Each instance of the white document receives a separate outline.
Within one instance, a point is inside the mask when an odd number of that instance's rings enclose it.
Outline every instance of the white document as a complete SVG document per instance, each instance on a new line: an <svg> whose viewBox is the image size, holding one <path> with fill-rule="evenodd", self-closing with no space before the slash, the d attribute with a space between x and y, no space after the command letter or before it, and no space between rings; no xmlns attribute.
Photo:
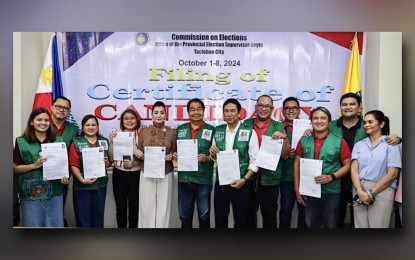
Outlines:
<svg viewBox="0 0 415 260"><path fill-rule="evenodd" d="M188 139L186 140L177 140L177 147L178 171L198 171L198 140L196 139Z"/></svg>
<svg viewBox="0 0 415 260"><path fill-rule="evenodd" d="M306 159L302 158L300 160L300 183L299 190L300 194L318 198L321 198L321 184L316 184L314 177L322 174L322 166L323 160Z"/></svg>
<svg viewBox="0 0 415 260"><path fill-rule="evenodd" d="M277 168L280 158L284 139L277 139L273 140L271 137L263 135L262 138L261 146L256 159L255 163L258 167L269 170L275 171Z"/></svg>
<svg viewBox="0 0 415 260"><path fill-rule="evenodd" d="M66 143L62 142L55 143L49 143L41 144L42 156L48 159L43 163L43 178L49 180L53 180L60 179L63 177L69 177L68 158Z"/></svg>
<svg viewBox="0 0 415 260"><path fill-rule="evenodd" d="M106 175L105 169L104 154L104 147L93 147L91 148L83 148L82 151L83 162L84 178L88 179L91 178L97 178L102 177Z"/></svg>
<svg viewBox="0 0 415 260"><path fill-rule="evenodd" d="M240 170L239 161L238 150L234 149L236 150L226 151L220 151L217 155L217 167L218 171L219 183L221 185L227 185L235 181L236 180L241 179L240 176Z"/></svg>
<svg viewBox="0 0 415 260"><path fill-rule="evenodd" d="M148 146L144 147L144 177L149 178L165 178L165 154L166 148L164 147L146 147Z"/></svg>
<svg viewBox="0 0 415 260"><path fill-rule="evenodd" d="M310 129L311 129L311 121L307 119L294 119L293 122L293 130L292 137L291 148L296 149L298 143L301 138L304 134L305 130Z"/></svg>
<svg viewBox="0 0 415 260"><path fill-rule="evenodd" d="M117 132L117 134L113 139L113 146L114 160L121 161L123 160L123 156L130 156L130 157L132 161L133 156L134 142L133 137L133 133L131 132Z"/></svg>

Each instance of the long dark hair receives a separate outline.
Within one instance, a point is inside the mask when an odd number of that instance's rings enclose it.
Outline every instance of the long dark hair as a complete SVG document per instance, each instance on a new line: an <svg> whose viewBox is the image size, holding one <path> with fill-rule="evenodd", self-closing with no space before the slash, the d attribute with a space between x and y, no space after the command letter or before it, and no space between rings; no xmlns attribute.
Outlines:
<svg viewBox="0 0 415 260"><path fill-rule="evenodd" d="M82 120L82 124L81 122L82 128L81 136L84 136L85 134L83 130L83 128L86 123L89 119L94 119L96 121L98 128L97 136L102 136L99 131L99 122L96 116L92 115L93 114L88 114L87 116L86 114Z"/></svg>
<svg viewBox="0 0 415 260"><path fill-rule="evenodd" d="M132 114L136 118L137 124L134 130L138 130L140 128L141 124L141 122L139 116L135 110L131 109L126 109L121 115L120 124L120 128L123 132L125 128L124 125L124 116L127 112L128 113Z"/></svg>
<svg viewBox="0 0 415 260"><path fill-rule="evenodd" d="M48 115L51 124L51 118L49 112L45 108L41 107L37 108L36 108L31 112L29 117L27 123L23 136L28 142L35 142L38 140L35 134L35 129L33 125L31 124L37 116L44 113ZM53 142L56 140L56 136L54 132L49 125L49 126L46 132L47 139L51 142Z"/></svg>
<svg viewBox="0 0 415 260"><path fill-rule="evenodd" d="M378 123L380 124L384 121L384 125L381 129L382 136L383 135L389 135L390 131L390 121L388 117L384 115L384 114L382 111L378 110L373 110L366 113L365 116L369 114L373 115L373 116Z"/></svg>

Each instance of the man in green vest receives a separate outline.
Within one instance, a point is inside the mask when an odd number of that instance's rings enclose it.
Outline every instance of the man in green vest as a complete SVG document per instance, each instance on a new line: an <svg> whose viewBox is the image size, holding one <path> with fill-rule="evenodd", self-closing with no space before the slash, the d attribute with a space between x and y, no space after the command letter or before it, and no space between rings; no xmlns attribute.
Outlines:
<svg viewBox="0 0 415 260"><path fill-rule="evenodd" d="M277 228L277 218L279 190L283 166L282 160L288 159L290 152L290 147L285 141L281 153L281 157L277 167L274 171L260 168L258 171L259 186L258 191L258 200L261 211L263 222L263 228ZM271 115L274 108L272 98L268 95L263 95L259 97L255 106L255 111L256 117L245 120L243 124L252 126L257 135L260 148L262 141L262 136L272 136L274 140L280 138L285 139L286 135L284 129L284 124L271 119ZM252 210L255 217L256 215L256 203Z"/></svg>
<svg viewBox="0 0 415 260"><path fill-rule="evenodd" d="M331 120L331 114L325 107L318 107L311 110L310 117L313 129L313 136L303 136L297 146L294 167L294 187L298 203L305 206L306 223L308 228L320 228L322 224L326 228L336 228L338 219L340 200L340 178L350 173L350 168L351 164L350 157L351 154L346 142L342 137L329 131L329 124ZM313 173L315 184L321 185L321 197L305 196L300 193L300 161L304 159L322 160L322 171ZM308 189L313 189L313 186Z"/></svg>
<svg viewBox="0 0 415 260"><path fill-rule="evenodd" d="M177 140L197 140L198 150L198 171L178 171L178 202L179 214L182 224L182 228L192 228L193 217L195 202L197 205L197 209L199 221L199 228L210 228L211 195L213 175L213 162L210 158L209 153L209 148L211 147L215 129L212 125L208 124L203 121L205 106L202 100L195 98L187 102L187 111L189 116L190 122L178 126L176 130ZM173 159L178 160L176 151L173 155Z"/></svg>
<svg viewBox="0 0 415 260"><path fill-rule="evenodd" d="M295 203L294 180L293 174L295 151L295 147L291 147L290 154L288 159L282 161L283 165L282 175L281 179L280 188L280 199L281 207L279 213L279 217L280 221L279 228L290 228L291 226L292 212L295 204L297 204L297 228L306 228L304 206L298 203ZM284 121L282 122L285 126L285 131L287 135L289 143L292 144L293 124L294 119L299 119L300 111L300 105L298 99L294 97L287 97L283 102L283 107L282 112L284 117Z"/></svg>
<svg viewBox="0 0 415 260"><path fill-rule="evenodd" d="M355 93L347 93L341 96L340 103L341 116L339 119L331 121L329 128L330 132L340 135L345 139L351 152L352 151L355 143L367 137L367 135L363 126L364 123L362 119L359 115L359 113L361 102L360 96ZM341 188L340 209L338 221L338 228L344 227L344 222L347 210L347 205L353 202L352 189L351 175L347 173L341 180ZM401 138L395 134L387 136L386 141L390 144L398 144L401 142ZM350 209L350 221L352 228L354 224L353 213L353 206Z"/></svg>
<svg viewBox="0 0 415 260"><path fill-rule="evenodd" d="M71 108L71 101L67 98L63 96L58 96L53 100L51 108L52 115L51 118L51 128L57 136L60 136L66 144L67 149L69 150L70 144L73 138L78 135L78 127L66 121L66 119L70 112ZM63 194L63 206L65 207L68 185L65 184ZM66 221L65 222L65 226L67 226Z"/></svg>
<svg viewBox="0 0 415 260"><path fill-rule="evenodd" d="M248 228L250 220L250 208L254 194L254 187L251 179L258 169L255 164L256 157L259 149L257 137L253 127L240 122L241 108L241 104L235 99L232 98L225 101L223 105L223 117L226 123L215 127L214 143L210 149L210 154L212 159L216 160L217 154L221 151L231 151L237 149L239 158L239 174L240 178L235 180L228 185L219 185L218 176L216 178L214 196L215 228L228 228L228 220L231 202L232 204L234 224L234 228Z"/></svg>

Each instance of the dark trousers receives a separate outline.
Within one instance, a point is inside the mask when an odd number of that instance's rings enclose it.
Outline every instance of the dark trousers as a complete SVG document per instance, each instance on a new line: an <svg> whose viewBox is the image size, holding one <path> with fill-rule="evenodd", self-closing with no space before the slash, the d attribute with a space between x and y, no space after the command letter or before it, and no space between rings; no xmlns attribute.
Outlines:
<svg viewBox="0 0 415 260"><path fill-rule="evenodd" d="M321 198L317 198L308 196L306 196L306 202L305 208L307 228L321 228L322 224L326 228L336 228L337 224L339 208L340 194L321 194Z"/></svg>
<svg viewBox="0 0 415 260"><path fill-rule="evenodd" d="M77 190L73 191L73 202L75 215L76 219L76 223L77 227L98 228L103 228L104 224L104 215L105 207L106 191L107 187L103 187L96 190Z"/></svg>
<svg viewBox="0 0 415 260"><path fill-rule="evenodd" d="M297 204L297 209L298 213L297 218L297 228L300 229L306 228L305 213L304 206L296 202L294 187L294 183L292 180L287 182L280 182L280 203L281 205L279 215L280 219L279 228L290 228L291 226L292 212L295 204Z"/></svg>
<svg viewBox="0 0 415 260"><path fill-rule="evenodd" d="M138 224L139 198L139 196L140 170L131 172L119 170L121 169L114 168L112 181L113 183L113 190L116 207L116 217L118 228L127 228L127 208L128 210L128 228L137 228Z"/></svg>
<svg viewBox="0 0 415 260"><path fill-rule="evenodd" d="M274 185L268 186L260 185L259 192L259 203L261 212L263 219L263 228L277 228L277 217L278 203L279 189L279 185Z"/></svg>
<svg viewBox="0 0 415 260"><path fill-rule="evenodd" d="M194 208L196 202L198 215L199 223L199 228L210 228L210 217L211 199L211 195L212 185L201 184L184 182L178 182L178 206L180 219L182 223L182 228L192 228Z"/></svg>
<svg viewBox="0 0 415 260"><path fill-rule="evenodd" d="M343 228L344 226L345 218L347 211L348 205L353 203L352 185L351 178L350 174L349 174L341 178L341 190L340 197L339 212L339 216L337 226L339 228ZM350 223L351 227L354 227L354 218L353 207L350 207Z"/></svg>
<svg viewBox="0 0 415 260"><path fill-rule="evenodd" d="M252 181L250 179L239 189L232 188L230 185L226 185L220 186L218 181L215 185L214 201L215 221L215 228L228 228L228 219L230 210L230 206L232 203L233 216L235 224L234 228L249 228L250 212L250 207L252 202L254 190Z"/></svg>

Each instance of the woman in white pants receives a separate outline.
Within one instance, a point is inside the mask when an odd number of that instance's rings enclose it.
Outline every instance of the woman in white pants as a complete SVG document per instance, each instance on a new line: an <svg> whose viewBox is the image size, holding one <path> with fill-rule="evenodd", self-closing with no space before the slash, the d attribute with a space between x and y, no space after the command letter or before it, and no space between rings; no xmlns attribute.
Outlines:
<svg viewBox="0 0 415 260"><path fill-rule="evenodd" d="M173 153L176 152L176 134L175 130L164 125L166 114L166 108L164 102L158 101L152 106L152 113L153 125L142 129L138 141L138 148L135 152L136 157L140 160L139 165L141 172L140 178L139 199L139 228L168 228L169 226L171 205L173 185L173 162L172 164ZM146 152L150 147L159 147L164 156L164 165L160 165L164 174L161 176L152 176L153 171L145 173L145 160Z"/></svg>

